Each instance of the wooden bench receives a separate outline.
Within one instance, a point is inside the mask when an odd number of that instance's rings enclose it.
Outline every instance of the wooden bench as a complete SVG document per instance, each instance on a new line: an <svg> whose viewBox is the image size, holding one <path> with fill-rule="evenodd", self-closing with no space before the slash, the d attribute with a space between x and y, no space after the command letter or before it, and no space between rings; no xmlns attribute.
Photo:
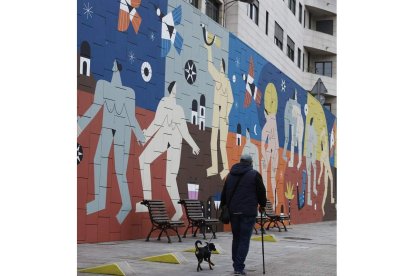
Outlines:
<svg viewBox="0 0 414 276"><path fill-rule="evenodd" d="M196 237L198 229L203 235L204 239L206 239L205 231L206 233L206 228L208 228L213 232L213 238L216 238L215 232L212 226L219 223L218 219L211 218L209 219L204 217L204 215L201 201L197 200L183 199L179 199L178 203L183 205L185 210L186 216L188 220L188 224L187 228L184 233L183 238L185 238L188 230L191 227L196 227L192 237Z"/></svg>
<svg viewBox="0 0 414 276"><path fill-rule="evenodd" d="M149 238L154 230L161 230L157 240L159 240L163 232L167 233L166 234L168 239L168 243L171 243L171 240L168 234L168 229L175 231L178 237L180 242L182 241L180 236L178 233L178 227L182 227L185 226L183 221L171 221L167 213L166 207L164 202L159 200L144 200L140 203L145 206L149 208L149 213L152 225L152 228L147 237L145 241L149 241Z"/></svg>
<svg viewBox="0 0 414 276"><path fill-rule="evenodd" d="M265 213L268 219L268 223L269 222L267 227L266 230L269 230L270 227L273 222L273 227L278 227L280 233L281 231L281 229L279 225L278 226L278 222L282 223L283 226L285 231L287 231L287 229L284 223L284 220L288 220L290 216L282 214L278 215L273 211L273 207L271 202L268 199L266 205L265 209Z"/></svg>

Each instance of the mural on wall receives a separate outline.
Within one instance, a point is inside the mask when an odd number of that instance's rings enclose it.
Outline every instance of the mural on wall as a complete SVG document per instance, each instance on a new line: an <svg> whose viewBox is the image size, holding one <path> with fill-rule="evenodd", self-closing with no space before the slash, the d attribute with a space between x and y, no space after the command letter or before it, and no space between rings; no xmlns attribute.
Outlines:
<svg viewBox="0 0 414 276"><path fill-rule="evenodd" d="M184 219L182 207L177 201L182 198L198 199L204 202L207 217L217 217L220 194L230 168L244 152L252 155L254 168L262 173L268 197L277 213L288 209L292 224L336 219L336 118L294 81L240 40L191 5L181 0L133 0L111 1L93 0L85 2L78 0L78 141L77 149L78 177L78 242L93 242L141 238L147 234L150 223L147 208L139 203L144 199L160 199L165 201L171 219ZM85 4L94 13L85 13Z"/></svg>

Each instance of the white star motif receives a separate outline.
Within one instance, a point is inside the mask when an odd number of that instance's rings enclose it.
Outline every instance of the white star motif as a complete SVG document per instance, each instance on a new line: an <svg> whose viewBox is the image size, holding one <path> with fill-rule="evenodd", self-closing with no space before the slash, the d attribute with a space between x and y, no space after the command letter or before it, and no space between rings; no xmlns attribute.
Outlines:
<svg viewBox="0 0 414 276"><path fill-rule="evenodd" d="M92 9L94 7L90 6L89 1L86 5L84 2L84 6L83 10L85 11L84 14L86 14L87 20L90 15L91 19L92 17L93 12Z"/></svg>
<svg viewBox="0 0 414 276"><path fill-rule="evenodd" d="M282 80L281 87L282 91L285 91L286 87L285 80Z"/></svg>
<svg viewBox="0 0 414 276"><path fill-rule="evenodd" d="M81 157L83 154L80 150L80 145L78 145L77 150L77 161L80 162L81 161Z"/></svg>
<svg viewBox="0 0 414 276"><path fill-rule="evenodd" d="M155 36L153 32L152 32L151 31L150 38L153 42L155 38Z"/></svg>
<svg viewBox="0 0 414 276"><path fill-rule="evenodd" d="M240 65L240 61L238 57L236 57L236 61L235 62L237 67L241 66Z"/></svg>
<svg viewBox="0 0 414 276"><path fill-rule="evenodd" d="M129 60L131 64L135 61L135 56L133 52L131 50L128 55Z"/></svg>

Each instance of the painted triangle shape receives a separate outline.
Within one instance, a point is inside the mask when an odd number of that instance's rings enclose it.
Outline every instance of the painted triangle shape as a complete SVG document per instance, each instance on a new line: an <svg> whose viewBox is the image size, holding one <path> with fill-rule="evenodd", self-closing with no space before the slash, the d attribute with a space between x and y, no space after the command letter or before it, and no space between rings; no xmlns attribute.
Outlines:
<svg viewBox="0 0 414 276"><path fill-rule="evenodd" d="M156 262L167 263L180 264L180 262L177 257L173 254L172 253L168 253L168 254L159 255L147 257L142 259L142 260L147 261Z"/></svg>

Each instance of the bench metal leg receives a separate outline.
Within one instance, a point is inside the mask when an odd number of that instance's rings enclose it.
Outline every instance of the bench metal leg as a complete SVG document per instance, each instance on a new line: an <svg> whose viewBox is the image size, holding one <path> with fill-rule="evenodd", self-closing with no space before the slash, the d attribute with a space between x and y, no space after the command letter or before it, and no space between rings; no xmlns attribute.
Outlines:
<svg viewBox="0 0 414 276"><path fill-rule="evenodd" d="M186 238L187 231L188 231L190 227L193 227L190 225L189 224L185 231L183 235L183 238Z"/></svg>
<svg viewBox="0 0 414 276"><path fill-rule="evenodd" d="M163 232L165 231L166 233L165 228L162 228L157 240L160 240L160 238Z"/></svg>
<svg viewBox="0 0 414 276"><path fill-rule="evenodd" d="M146 239L146 241L149 241L149 238L152 232L158 228L156 227L152 227L152 228L148 235Z"/></svg>

